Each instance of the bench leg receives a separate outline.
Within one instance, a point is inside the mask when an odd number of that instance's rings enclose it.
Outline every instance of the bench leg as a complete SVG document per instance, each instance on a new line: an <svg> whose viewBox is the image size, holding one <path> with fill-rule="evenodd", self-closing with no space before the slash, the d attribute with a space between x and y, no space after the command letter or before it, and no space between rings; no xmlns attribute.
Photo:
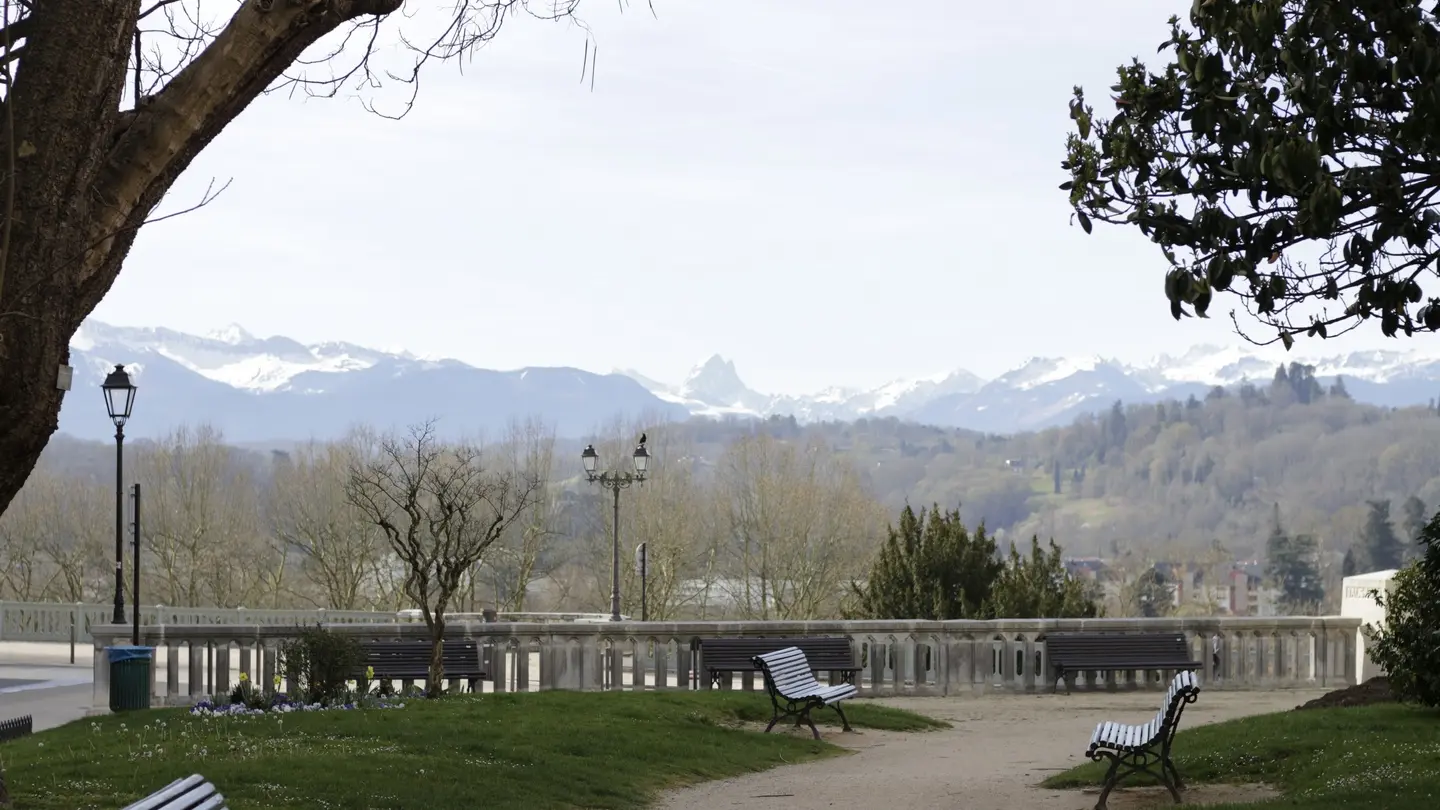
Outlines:
<svg viewBox="0 0 1440 810"><path fill-rule="evenodd" d="M809 725L814 739L819 740L820 736L817 728L810 715L812 709L819 705L824 705L812 702L808 702L801 711L797 719L796 727L798 729L802 720Z"/></svg>
<svg viewBox="0 0 1440 810"><path fill-rule="evenodd" d="M1121 780L1133 773L1142 772L1149 774L1166 787L1176 804L1180 804L1182 800L1180 790L1183 786L1173 763L1166 753L1157 753L1152 749L1150 750L1117 754L1109 751L1100 751L1090 756L1097 761L1108 758L1110 762L1096 806L1096 810L1107 810L1108 796ZM1155 764L1159 766L1158 771L1154 769Z"/></svg>
<svg viewBox="0 0 1440 810"><path fill-rule="evenodd" d="M842 721L842 727L844 732L854 732L848 721L839 702L836 703L832 704L832 708L836 711Z"/></svg>
<svg viewBox="0 0 1440 810"><path fill-rule="evenodd" d="M1167 756L1162 762L1162 770L1169 776L1167 785L1170 789L1171 794L1177 804L1181 802L1179 791L1186 789L1173 762Z"/></svg>
<svg viewBox="0 0 1440 810"><path fill-rule="evenodd" d="M782 716L779 699L772 693L772 718L766 728L764 733L769 733L773 728Z"/></svg>
<svg viewBox="0 0 1440 810"><path fill-rule="evenodd" d="M1095 810L1108 810L1107 800L1110 793L1116 786L1119 780L1118 770L1120 763L1119 757L1113 757L1108 769L1102 785L1102 790L1098 798Z"/></svg>

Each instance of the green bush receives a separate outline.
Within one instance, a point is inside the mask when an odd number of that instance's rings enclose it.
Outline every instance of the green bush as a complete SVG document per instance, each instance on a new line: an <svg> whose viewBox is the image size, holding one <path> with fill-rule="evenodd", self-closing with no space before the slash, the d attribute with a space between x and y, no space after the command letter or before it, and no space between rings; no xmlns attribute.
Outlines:
<svg viewBox="0 0 1440 810"><path fill-rule="evenodd" d="M301 628L296 637L283 643L280 649L280 670L299 697L308 702L332 703L342 701L349 695L348 683L364 663L364 654L359 641L352 636L332 631L318 625Z"/></svg>
<svg viewBox="0 0 1440 810"><path fill-rule="evenodd" d="M1422 556L1399 570L1394 579L1392 592L1387 595L1374 594L1386 612L1386 626L1382 629L1367 624L1366 631L1370 638L1370 656L1387 671L1392 691L1402 699L1430 707L1440 706L1440 513L1436 513L1420 533L1418 541L1422 548Z"/></svg>

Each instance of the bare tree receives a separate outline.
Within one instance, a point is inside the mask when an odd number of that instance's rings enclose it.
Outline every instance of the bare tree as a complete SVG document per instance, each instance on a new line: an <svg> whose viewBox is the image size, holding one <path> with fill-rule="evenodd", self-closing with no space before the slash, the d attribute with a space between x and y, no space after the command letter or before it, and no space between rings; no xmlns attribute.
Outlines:
<svg viewBox="0 0 1440 810"><path fill-rule="evenodd" d="M559 505L558 492L550 482L553 474L555 430L534 418L510 425L506 441L523 469L534 471L539 475L539 485L530 503L504 533L485 561L484 568L495 596L495 609L506 611L524 611L528 591L534 582L553 570L553 543L561 534L557 527Z"/></svg>
<svg viewBox="0 0 1440 810"><path fill-rule="evenodd" d="M832 614L843 596L843 584L856 576L884 524L884 510L864 489L852 466L817 443L801 446L762 435L750 436L730 445L723 460L717 490L729 526L729 550L735 563L728 587L742 615L764 619L800 619Z"/></svg>
<svg viewBox="0 0 1440 810"><path fill-rule="evenodd" d="M405 0L229 0L229 19L204 13L199 0L0 0L0 264L0 420L0 511L10 505L55 429L64 392L56 384L56 369L68 364L70 338L114 283L137 234L145 224L180 212L153 215L175 181L226 126L267 89L299 89L317 96L378 86L385 75L410 85L413 93L395 114L408 111L421 67L429 61L463 57L492 39L507 19L521 13L552 19L570 16L579 0L468 0L435 6L436 15L397 15ZM371 69L372 59L394 41L407 46L404 66ZM393 28L401 23L435 26L407 37Z"/></svg>
<svg viewBox="0 0 1440 810"><path fill-rule="evenodd" d="M379 528L346 498L346 482L361 439L354 437L348 442L328 444L310 442L275 462L269 501L271 531L289 549L303 555L302 572L324 597L319 606L345 610L357 609L371 597L366 588L380 560L385 542Z"/></svg>
<svg viewBox="0 0 1440 810"><path fill-rule="evenodd" d="M195 428L181 427L164 439L136 453L136 477L143 485L144 504L142 542L160 580L153 591L170 605L235 607L261 594L267 568L276 564L259 538L257 490L251 472L236 461L233 450L223 444L222 434L206 424Z"/></svg>
<svg viewBox="0 0 1440 810"><path fill-rule="evenodd" d="M429 693L440 694L444 674L442 650L446 613L468 575L506 531L533 504L542 487L540 472L529 468L513 447L501 446L491 460L480 444L441 442L433 420L411 428L405 436L384 436L352 460L346 486L346 497L379 529L405 568L405 593L416 603L431 634L433 647L428 680Z"/></svg>
<svg viewBox="0 0 1440 810"><path fill-rule="evenodd" d="M34 601L42 599L53 567L42 551L54 529L50 524L46 501L54 495L50 476L42 472L32 477L0 519L0 593L7 598L22 601Z"/></svg>
<svg viewBox="0 0 1440 810"><path fill-rule="evenodd" d="M53 576L46 590L46 598L67 602L80 602L97 595L114 569L105 565L107 546L113 539L113 494L108 487L96 481L72 478L46 473L37 481L27 482L27 490L38 483L41 505L50 529L40 535L40 549L53 566Z"/></svg>

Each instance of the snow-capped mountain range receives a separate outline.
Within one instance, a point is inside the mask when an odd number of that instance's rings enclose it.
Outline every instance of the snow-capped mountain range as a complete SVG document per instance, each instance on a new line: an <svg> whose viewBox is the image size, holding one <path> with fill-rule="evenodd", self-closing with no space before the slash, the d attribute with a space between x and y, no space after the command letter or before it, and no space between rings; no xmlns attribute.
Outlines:
<svg viewBox="0 0 1440 810"><path fill-rule="evenodd" d="M1440 348L1417 338L1395 350L1302 356L1258 348L1199 346L1179 356L1160 356L1136 365L1105 358L1035 358L989 381L962 369L867 389L835 387L804 396L767 395L745 386L733 363L717 355L696 366L680 384L665 384L628 369L601 374L570 368L483 369L452 359L430 358L335 341L309 345L284 337L259 338L234 325L201 337L161 328L118 327L88 320L72 341L73 386L61 414L61 430L85 438L107 438L111 430L99 394L85 396L117 362L131 369L141 390L128 434L159 435L182 423L210 422L236 441L335 437L359 422L390 428L437 416L452 430L495 432L514 419L539 414L565 435L580 436L616 414L685 418L690 415L756 417L788 414L803 422L892 416L925 423L996 432L1036 429L1069 422L1082 413L1108 408L1113 401L1141 402L1203 394L1214 386L1269 381L1278 362L1310 363L1324 381L1342 375L1356 400L1395 406L1421 404L1440 393Z"/></svg>

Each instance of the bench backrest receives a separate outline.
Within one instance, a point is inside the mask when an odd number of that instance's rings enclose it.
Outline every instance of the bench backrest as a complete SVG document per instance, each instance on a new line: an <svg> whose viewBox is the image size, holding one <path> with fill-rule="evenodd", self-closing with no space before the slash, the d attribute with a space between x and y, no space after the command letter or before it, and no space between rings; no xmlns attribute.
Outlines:
<svg viewBox="0 0 1440 810"><path fill-rule="evenodd" d="M1185 705L1195 701L1200 690L1198 678L1193 671L1180 671L1172 680L1157 715L1151 722L1152 740L1158 736L1166 735L1173 737Z"/></svg>
<svg viewBox="0 0 1440 810"><path fill-rule="evenodd" d="M215 787L197 774L176 781L154 794L128 806L123 810L225 810L225 800Z"/></svg>
<svg viewBox="0 0 1440 810"><path fill-rule="evenodd" d="M1045 636L1046 657L1052 666L1080 667L1093 663L1099 669L1111 662L1142 664L1150 662L1174 664L1193 661L1194 655L1183 633L1052 633Z"/></svg>
<svg viewBox="0 0 1440 810"><path fill-rule="evenodd" d="M16 739L29 735L33 730L33 722L31 714L7 720L0 721L0 742Z"/></svg>
<svg viewBox="0 0 1440 810"><path fill-rule="evenodd" d="M378 677L389 672L423 673L428 671L432 650L431 641L401 640L397 641L371 641L361 642L365 660L361 670L366 666L373 667ZM475 641L467 639L445 640L442 644L442 661L447 672L465 673L478 671L480 667L480 647Z"/></svg>
<svg viewBox="0 0 1440 810"><path fill-rule="evenodd" d="M813 694L820 686L812 672L813 665L801 649L792 646L779 650L758 655L753 658L753 665L762 671L767 690L784 698L804 697Z"/></svg>
<svg viewBox="0 0 1440 810"><path fill-rule="evenodd" d="M853 669L857 666L850 639L846 637L798 637L794 638L702 638L698 640L702 667L712 671L748 671L757 668L754 659L758 656L789 648L799 649L807 659L812 669L818 671Z"/></svg>

